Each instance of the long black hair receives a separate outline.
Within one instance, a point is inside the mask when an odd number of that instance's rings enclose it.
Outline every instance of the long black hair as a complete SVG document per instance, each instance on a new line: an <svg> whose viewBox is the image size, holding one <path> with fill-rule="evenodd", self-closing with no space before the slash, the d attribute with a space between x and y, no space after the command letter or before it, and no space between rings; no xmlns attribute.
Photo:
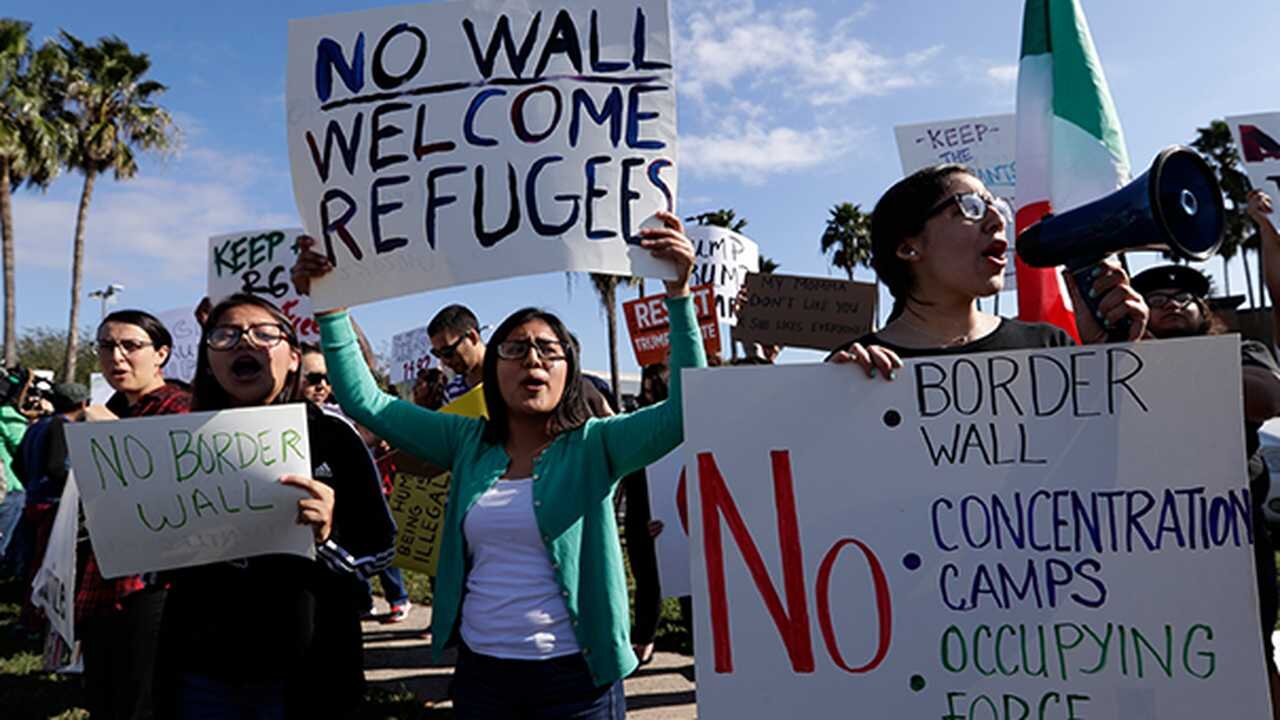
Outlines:
<svg viewBox="0 0 1280 720"><path fill-rule="evenodd" d="M96 332L101 333L102 329L109 323L132 325L138 327L147 334L154 350L158 351L162 348L167 348L169 352L161 366L167 364L172 357L172 349L173 341L171 333L159 319L145 311L132 309L114 311L103 318L98 327Z"/></svg>
<svg viewBox="0 0 1280 720"><path fill-rule="evenodd" d="M924 168L898 181L881 196L872 212L871 227L872 265L878 276L894 298L894 306L890 316L894 318L901 314L915 289L915 280L910 263L898 256L897 252L903 241L922 232L927 221L928 211L942 201L951 176L958 174L974 174L968 167L957 164L941 164Z"/></svg>
<svg viewBox="0 0 1280 720"><path fill-rule="evenodd" d="M553 433L567 432L583 425L592 416L583 393L581 371L577 343L562 321L552 313L533 307L528 307L517 311L504 320L493 333L486 347L483 369L483 390L489 416L483 431L483 440L495 444L504 444L508 438L508 409L501 393L497 376L498 353L497 348L517 327L534 320L540 320L548 325L564 348L566 368L565 384L560 400L551 412L550 428Z"/></svg>
<svg viewBox="0 0 1280 720"><path fill-rule="evenodd" d="M260 297L243 293L236 293L227 297L214 306L204 323L198 348L196 372L193 384L192 410L216 410L231 407L231 398L214 376L208 358L209 349L207 342L210 332L217 327L221 317L234 307L252 306L268 312L284 331L285 341L296 351L300 347L296 331L290 319L274 304ZM296 401L301 398L301 373L300 368L287 374L281 391L271 404L283 404Z"/></svg>

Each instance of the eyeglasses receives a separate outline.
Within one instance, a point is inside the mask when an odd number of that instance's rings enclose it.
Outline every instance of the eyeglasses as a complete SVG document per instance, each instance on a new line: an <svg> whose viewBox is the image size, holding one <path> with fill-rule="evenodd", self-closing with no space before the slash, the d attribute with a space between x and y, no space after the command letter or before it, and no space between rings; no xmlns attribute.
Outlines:
<svg viewBox="0 0 1280 720"><path fill-rule="evenodd" d="M288 337L284 328L277 324L271 323L261 323L244 328L228 325L219 325L210 330L205 341L209 348L220 351L230 350L238 345L242 337L247 335L253 344L263 348L272 348Z"/></svg>
<svg viewBox="0 0 1280 720"><path fill-rule="evenodd" d="M977 222L985 218L989 209L993 209L1006 225L1012 222L1012 213L1007 203L999 198L987 198L976 192L965 192L950 196L931 209L926 215L926 220L946 210L953 204L959 207L962 216L969 220Z"/></svg>
<svg viewBox="0 0 1280 720"><path fill-rule="evenodd" d="M135 353L146 347L152 346L153 342L131 339L119 340L121 341L105 340L99 340L94 344L98 355L107 356L113 355L115 350L118 348L127 356Z"/></svg>
<svg viewBox="0 0 1280 720"><path fill-rule="evenodd" d="M452 343L441 348L437 349L434 348L430 351L432 355L439 359L444 360L450 358L455 354L460 343L468 337L468 334L464 334Z"/></svg>
<svg viewBox="0 0 1280 720"><path fill-rule="evenodd" d="M328 383L328 378L327 373L321 372L311 372L304 375L304 380L308 386L314 386L323 383Z"/></svg>
<svg viewBox="0 0 1280 720"><path fill-rule="evenodd" d="M507 360L518 360L523 359L527 356L531 349L535 349L540 358L548 362L560 361L565 359L565 351L563 345L560 341L540 338L533 340L526 339L508 340L498 343L497 350L499 358Z"/></svg>
<svg viewBox="0 0 1280 720"><path fill-rule="evenodd" d="M1175 293L1154 293L1146 296L1145 300L1148 306L1152 308L1162 308L1170 306L1176 306L1181 307L1189 305L1196 300L1196 295L1188 291L1182 291Z"/></svg>

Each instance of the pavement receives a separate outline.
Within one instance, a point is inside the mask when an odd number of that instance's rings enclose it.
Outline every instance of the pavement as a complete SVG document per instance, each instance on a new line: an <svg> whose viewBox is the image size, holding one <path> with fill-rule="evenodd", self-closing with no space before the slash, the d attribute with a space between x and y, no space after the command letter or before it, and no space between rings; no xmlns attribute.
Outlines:
<svg viewBox="0 0 1280 720"><path fill-rule="evenodd" d="M376 620L364 622L365 659L366 679L369 686L394 691L410 690L429 710L428 717L450 718L452 714L446 691L452 674L453 654L449 653L442 664L432 664L429 629L431 614L430 607L414 605L406 621L394 624L382 624ZM657 652L651 663L639 669L624 681L628 710L626 718L637 720L688 720L696 717L693 678L693 657L674 653ZM386 612L386 604L377 597L377 611Z"/></svg>

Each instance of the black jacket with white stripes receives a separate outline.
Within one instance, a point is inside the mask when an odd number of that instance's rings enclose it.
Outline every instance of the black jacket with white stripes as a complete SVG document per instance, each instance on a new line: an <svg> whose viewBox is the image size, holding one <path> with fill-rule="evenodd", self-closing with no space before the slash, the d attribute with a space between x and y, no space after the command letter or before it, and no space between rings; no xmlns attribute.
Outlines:
<svg viewBox="0 0 1280 720"><path fill-rule="evenodd" d="M312 476L335 490L335 508L331 537L317 548L317 560L288 555L269 555L182 569L161 575L170 588L162 623L159 689L163 705L166 685L178 682L177 673L199 673L234 683L285 683L290 692L290 717L304 717L314 710L323 713L314 717L343 717L363 692L362 647L360 616L367 601L367 579L387 567L394 558L395 525L382 493L378 470L354 425L339 414L307 403L307 415Z"/></svg>

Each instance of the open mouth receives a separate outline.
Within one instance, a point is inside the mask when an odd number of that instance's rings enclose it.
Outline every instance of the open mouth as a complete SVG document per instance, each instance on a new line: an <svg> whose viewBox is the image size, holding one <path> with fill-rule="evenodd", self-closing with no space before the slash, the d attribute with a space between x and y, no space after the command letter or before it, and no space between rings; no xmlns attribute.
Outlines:
<svg viewBox="0 0 1280 720"><path fill-rule="evenodd" d="M254 378L262 371L263 367L262 363L257 359L248 355L242 355L234 360L231 366L231 370L232 374L236 379L245 380Z"/></svg>
<svg viewBox="0 0 1280 720"><path fill-rule="evenodd" d="M1003 240L996 240L991 243L983 250L982 255L986 259L997 263L1002 266L1006 263L1006 255L1009 245L1007 241Z"/></svg>
<svg viewBox="0 0 1280 720"><path fill-rule="evenodd" d="M547 386L547 382L545 380L534 377L526 377L521 383L521 387L530 393L534 393L538 392Z"/></svg>

